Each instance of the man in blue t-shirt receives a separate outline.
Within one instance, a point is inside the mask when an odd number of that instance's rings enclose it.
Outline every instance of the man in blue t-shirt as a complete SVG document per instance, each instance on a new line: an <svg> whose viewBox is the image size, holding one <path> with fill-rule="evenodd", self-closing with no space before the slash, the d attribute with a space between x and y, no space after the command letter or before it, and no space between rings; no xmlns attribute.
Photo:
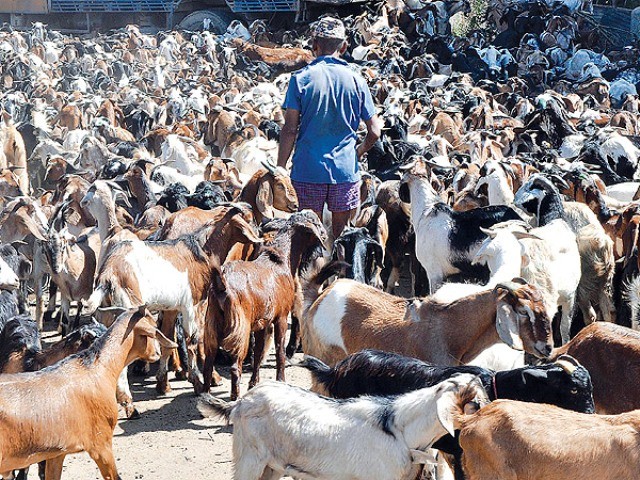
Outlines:
<svg viewBox="0 0 640 480"><path fill-rule="evenodd" d="M317 58L311 64L292 75L283 106L285 123L281 133L278 157L278 166L285 167L295 145L291 178L297 193L301 209L309 208L316 212L321 219L325 202L332 213L334 238L338 237L349 220L355 213L360 201L359 194L360 177L358 160L370 149L380 136L382 124L376 115L374 103L366 81L340 57L347 48L344 24L338 19L326 17L317 22L312 29L312 49ZM365 123L368 131L364 142L357 146L357 131L361 121Z"/></svg>

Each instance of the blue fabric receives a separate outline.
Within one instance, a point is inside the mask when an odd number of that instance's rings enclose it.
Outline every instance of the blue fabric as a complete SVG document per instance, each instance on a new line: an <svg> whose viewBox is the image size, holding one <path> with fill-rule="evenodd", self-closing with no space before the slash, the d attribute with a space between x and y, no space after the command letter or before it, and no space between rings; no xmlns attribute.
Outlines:
<svg viewBox="0 0 640 480"><path fill-rule="evenodd" d="M282 108L301 111L299 130L294 152L291 178L298 182L333 184L359 181L360 176L356 148L357 137L356 132L361 120L369 120L375 115L375 106L366 81L343 60L330 56L321 56L309 65L292 75Z"/></svg>

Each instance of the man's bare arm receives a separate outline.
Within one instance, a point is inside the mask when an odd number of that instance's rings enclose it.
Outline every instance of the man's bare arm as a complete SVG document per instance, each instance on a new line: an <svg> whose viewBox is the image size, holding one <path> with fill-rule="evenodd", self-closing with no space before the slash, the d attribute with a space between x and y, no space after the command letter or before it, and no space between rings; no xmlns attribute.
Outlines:
<svg viewBox="0 0 640 480"><path fill-rule="evenodd" d="M361 159L365 153L369 151L380 137L382 132L382 126L383 124L380 118L376 114L370 119L364 122L367 128L367 134L363 142L358 146L357 151L358 158Z"/></svg>
<svg viewBox="0 0 640 480"><path fill-rule="evenodd" d="M280 135L277 165L285 169L293 150L297 137L299 125L300 111L291 109L287 109L284 114L284 118L285 122Z"/></svg>

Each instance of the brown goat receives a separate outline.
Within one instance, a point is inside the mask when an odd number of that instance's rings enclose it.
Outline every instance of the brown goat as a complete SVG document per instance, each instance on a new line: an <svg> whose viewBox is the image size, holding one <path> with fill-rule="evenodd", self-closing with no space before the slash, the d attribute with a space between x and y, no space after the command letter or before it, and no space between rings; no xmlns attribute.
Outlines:
<svg viewBox="0 0 640 480"><path fill-rule="evenodd" d="M277 169L270 170L260 169L252 176L244 187L239 197L239 201L245 202L251 205L256 221L259 225L265 218L269 219L274 218L274 209L291 213L297 211L299 205L297 195L289 177Z"/></svg>
<svg viewBox="0 0 640 480"><path fill-rule="evenodd" d="M568 343L554 350L551 359L555 359L563 354L571 355L579 361L590 373L593 385L593 396L597 413L604 414L617 414L633 410L640 409L640 332L614 324L601 322L595 322L582 330Z"/></svg>
<svg viewBox="0 0 640 480"><path fill-rule="evenodd" d="M460 432L460 445L464 452L463 463L467 480L528 480L536 478L550 480L582 479L595 478L606 480L631 480L637 478L640 466L640 410L615 416L578 413L551 405L507 400L496 400L472 415L463 415L463 409L471 407L472 412L474 404L458 405L457 421L453 423Z"/></svg>
<svg viewBox="0 0 640 480"><path fill-rule="evenodd" d="M121 371L136 359L155 361L159 358L158 342L168 349L177 347L157 330L154 320L145 308L124 312L102 337L82 353L72 356L50 368L36 373L22 373L3 376L0 382L0 411L4 420L0 438L0 471L6 479L8 472L45 460L47 461L45 477L49 480L60 480L65 455L86 451L96 463L104 479L117 480L118 475L112 450L112 438L118 415L118 408L115 398L116 384Z"/></svg>
<svg viewBox="0 0 640 480"><path fill-rule="evenodd" d="M259 381L259 369L267 350L271 335L269 331L273 324L276 350L277 380L284 381L285 353L285 339L288 315L293 310L296 294L296 278L302 259L322 244L322 234L312 222L287 224L279 230L270 244L263 247L253 261L235 261L226 263L220 271L214 270L208 297L204 339L206 359L203 373L205 392L209 389L214 368L213 363L219 345L229 352L234 360L231 370L231 397L235 400L239 397L242 365L248 351L251 331L255 333L255 345L253 371L249 387L255 386Z"/></svg>
<svg viewBox="0 0 640 480"><path fill-rule="evenodd" d="M286 72L297 70L309 64L313 59L313 55L311 51L298 48L267 48L248 43L238 38L234 38L231 43L242 53L252 60L259 60L281 71Z"/></svg>

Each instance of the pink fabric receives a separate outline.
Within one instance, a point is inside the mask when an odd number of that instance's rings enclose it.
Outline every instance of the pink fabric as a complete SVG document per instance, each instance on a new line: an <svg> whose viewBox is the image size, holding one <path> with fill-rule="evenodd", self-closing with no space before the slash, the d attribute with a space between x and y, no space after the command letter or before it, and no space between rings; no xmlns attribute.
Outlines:
<svg viewBox="0 0 640 480"><path fill-rule="evenodd" d="M330 212L345 212L351 210L356 209L360 202L360 182L332 184L317 184L291 180L296 191L299 201L300 209L310 209L317 212L322 210L325 203L326 203Z"/></svg>

